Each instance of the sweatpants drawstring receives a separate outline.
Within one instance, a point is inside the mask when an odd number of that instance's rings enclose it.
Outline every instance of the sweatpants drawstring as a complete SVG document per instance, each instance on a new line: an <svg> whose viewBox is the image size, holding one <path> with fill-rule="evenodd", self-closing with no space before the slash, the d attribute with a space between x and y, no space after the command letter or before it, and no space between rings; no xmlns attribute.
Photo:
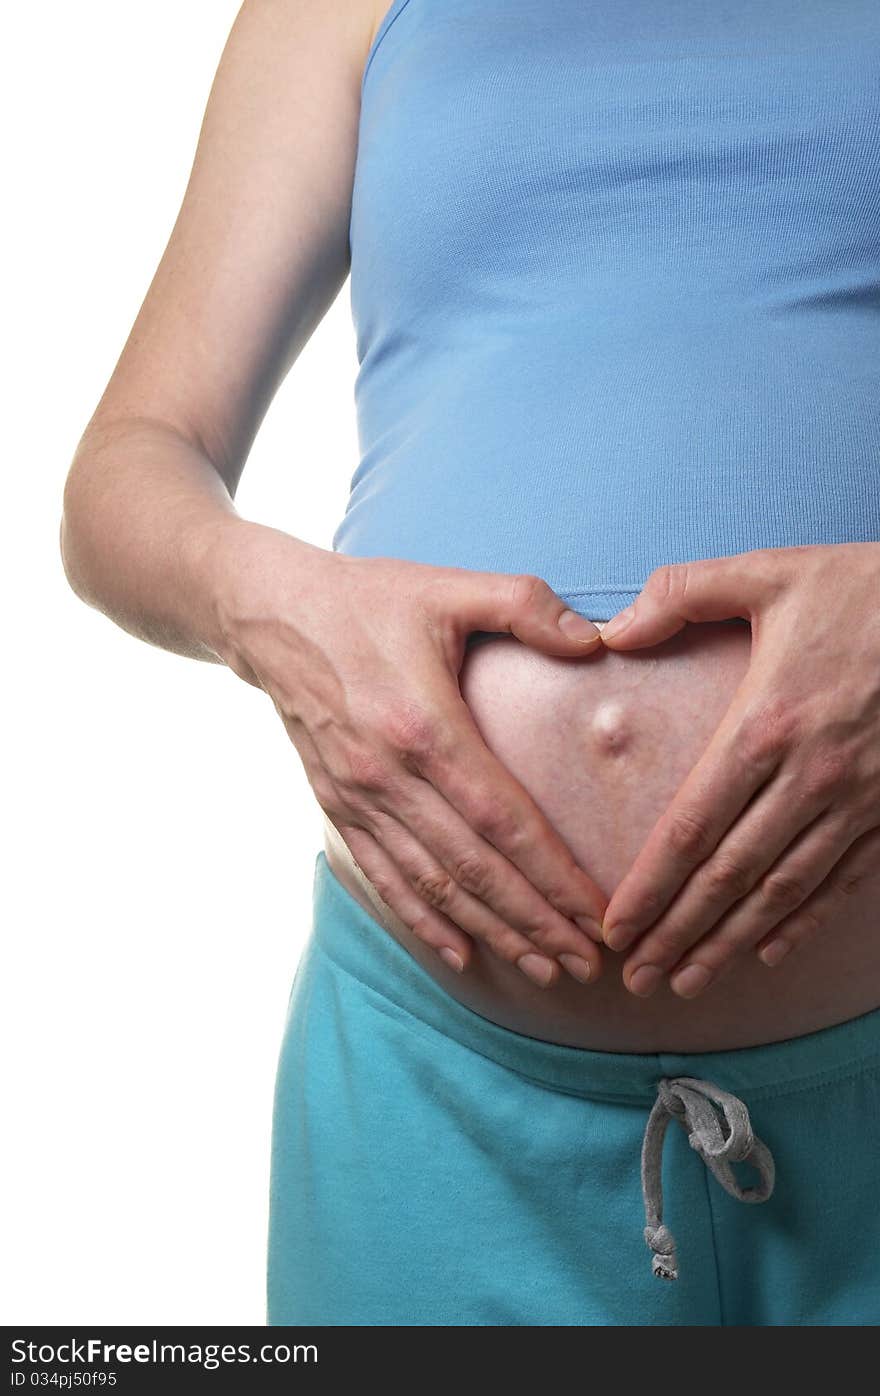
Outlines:
<svg viewBox="0 0 880 1396"><path fill-rule="evenodd" d="M670 1231L663 1223L662 1170L662 1150L669 1121L675 1118L687 1132L690 1144L726 1191L736 1199L748 1203L762 1203L772 1195L775 1178L775 1165L770 1149L754 1135L746 1106L740 1099L705 1080L686 1077L661 1078L645 1130L641 1159L641 1174L646 1223L644 1233L646 1242L652 1253L652 1271L658 1277L671 1280L679 1278L675 1242ZM739 1161L751 1164L758 1171L760 1182L754 1186L741 1188L730 1165Z"/></svg>

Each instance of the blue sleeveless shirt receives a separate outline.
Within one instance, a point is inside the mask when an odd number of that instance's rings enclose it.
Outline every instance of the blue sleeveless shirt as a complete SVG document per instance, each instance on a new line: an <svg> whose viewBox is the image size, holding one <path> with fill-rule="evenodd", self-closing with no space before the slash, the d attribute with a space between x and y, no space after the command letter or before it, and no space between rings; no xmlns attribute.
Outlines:
<svg viewBox="0 0 880 1396"><path fill-rule="evenodd" d="M876 0L393 0L375 37L365 68L350 225L351 299L359 366L355 387L360 457L332 546L349 554L540 575L578 612L602 620L632 600L654 566L766 547L880 539L880 3Z"/></svg>

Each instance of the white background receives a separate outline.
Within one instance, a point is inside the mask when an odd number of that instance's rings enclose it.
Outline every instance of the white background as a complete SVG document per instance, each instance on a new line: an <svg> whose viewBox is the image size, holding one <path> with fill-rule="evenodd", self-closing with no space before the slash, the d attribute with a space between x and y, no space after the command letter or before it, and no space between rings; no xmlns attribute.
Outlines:
<svg viewBox="0 0 880 1396"><path fill-rule="evenodd" d="M63 483L74 448L114 366L170 233L188 177L208 90L238 5L231 0L155 0L140 6L109 0L52 1L7 13L0 70L4 136L4 313L3 707L2 1046L3 1112L2 1323L263 1323L271 1100L275 1066L292 974L309 928L313 865L321 840L320 812L270 700L223 668L174 656L133 639L74 597L64 578L57 544ZM236 498L240 512L328 548L358 459L352 389L356 360L347 283L269 409Z"/></svg>

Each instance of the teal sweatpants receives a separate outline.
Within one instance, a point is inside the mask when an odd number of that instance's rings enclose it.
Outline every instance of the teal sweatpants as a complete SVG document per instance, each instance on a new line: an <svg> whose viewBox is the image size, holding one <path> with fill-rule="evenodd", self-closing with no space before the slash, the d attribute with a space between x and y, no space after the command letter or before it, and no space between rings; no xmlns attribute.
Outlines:
<svg viewBox="0 0 880 1396"><path fill-rule="evenodd" d="M282 1325L875 1325L880 1316L880 1010L817 1033L756 1048L685 1055L599 1053L547 1043L496 1026L453 1000L345 890L320 852L316 857L312 930L295 975L277 1075L273 1130L268 1270L268 1323ZM698 1077L737 1097L775 1162L775 1188L767 1201L750 1206L725 1192L675 1120L667 1130L662 1156L664 1222L677 1241L678 1279L655 1277L646 1240L640 1157L646 1124L661 1082ZM743 1186L754 1179L750 1164L732 1165Z"/></svg>

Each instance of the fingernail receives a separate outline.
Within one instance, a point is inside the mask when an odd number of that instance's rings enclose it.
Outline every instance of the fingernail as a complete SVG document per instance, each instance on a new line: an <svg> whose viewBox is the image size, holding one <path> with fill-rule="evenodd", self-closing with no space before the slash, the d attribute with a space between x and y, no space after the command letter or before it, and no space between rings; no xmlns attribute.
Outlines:
<svg viewBox="0 0 880 1396"><path fill-rule="evenodd" d="M670 985L675 994L684 998L693 998L703 991L711 983L713 976L712 972L703 965L694 964L684 968L671 978Z"/></svg>
<svg viewBox="0 0 880 1396"><path fill-rule="evenodd" d="M629 985L630 992L640 997L647 997L653 994L663 979L663 970L655 965L646 964L639 967L630 978Z"/></svg>
<svg viewBox="0 0 880 1396"><path fill-rule="evenodd" d="M448 947L442 947L437 952L442 961L457 973L462 973L464 969L464 963L461 957L455 951Z"/></svg>
<svg viewBox="0 0 880 1396"><path fill-rule="evenodd" d="M568 609L562 612L558 620L559 627L570 638L587 643L594 643L600 641L601 637L595 626L587 619L576 612Z"/></svg>
<svg viewBox="0 0 880 1396"><path fill-rule="evenodd" d="M533 953L526 953L517 962L518 967L525 976L540 987L548 987L553 977L553 966L550 960L540 955Z"/></svg>
<svg viewBox="0 0 880 1396"><path fill-rule="evenodd" d="M563 953L558 956L560 962L569 974L581 983L587 983L591 977L591 968L588 962L571 953Z"/></svg>
<svg viewBox="0 0 880 1396"><path fill-rule="evenodd" d="M635 608L631 606L616 614L602 629L602 639L613 638L622 633L635 617Z"/></svg>
<svg viewBox="0 0 880 1396"><path fill-rule="evenodd" d="M758 953L762 962L769 967L776 967L787 954L791 947L789 942L781 938L776 938L763 947Z"/></svg>
<svg viewBox="0 0 880 1396"><path fill-rule="evenodd" d="M608 928L602 927L602 935L604 943L611 949L617 951L626 949L636 934L635 928L624 922L619 922Z"/></svg>
<svg viewBox="0 0 880 1396"><path fill-rule="evenodd" d="M598 944L603 943L603 938L601 928L598 922L587 916L575 916L573 919L578 928Z"/></svg>

